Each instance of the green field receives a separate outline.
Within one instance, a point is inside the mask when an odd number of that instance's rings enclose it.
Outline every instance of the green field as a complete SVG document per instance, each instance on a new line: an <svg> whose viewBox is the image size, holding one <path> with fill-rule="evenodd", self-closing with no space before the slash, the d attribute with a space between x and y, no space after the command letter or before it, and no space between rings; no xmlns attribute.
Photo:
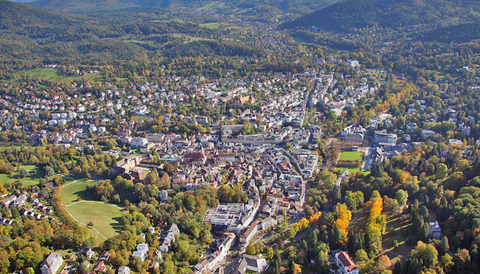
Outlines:
<svg viewBox="0 0 480 274"><path fill-rule="evenodd" d="M209 29L219 29L221 25L220 23L203 23L205 24L200 24L201 27L205 27Z"/></svg>
<svg viewBox="0 0 480 274"><path fill-rule="evenodd" d="M363 152L351 151L344 151L342 152L341 152L339 160L342 161L363 161L363 157L364 153Z"/></svg>
<svg viewBox="0 0 480 274"><path fill-rule="evenodd" d="M0 183L2 186L6 184L4 183L10 182L8 183L13 183L19 180L22 184L24 186L29 186L36 185L39 183L39 179L44 177L44 173L38 170L36 175L34 171L36 167L33 165L27 165L29 166L25 166L21 167L29 172L29 176L22 178L19 177L19 172L17 171L13 173L13 177L8 174L0 174Z"/></svg>
<svg viewBox="0 0 480 274"><path fill-rule="evenodd" d="M365 175L367 175L371 172L369 171L362 171L361 167L349 167L337 166L336 169L341 171L342 173L344 170L348 170L350 174L355 174L360 171Z"/></svg>
<svg viewBox="0 0 480 274"><path fill-rule="evenodd" d="M93 221L93 229L91 229L91 235L97 239L99 243L107 238L117 235L120 228L120 219L123 214L122 209L114 205L102 202L93 201L93 197L86 195L85 192L87 184L94 184L97 182L86 179L81 179L66 184L60 189L59 194L66 210L79 222L85 225ZM81 201L77 201L78 197L80 197ZM102 235L98 235L99 231Z"/></svg>
<svg viewBox="0 0 480 274"><path fill-rule="evenodd" d="M109 204L100 202L86 201L82 201L65 207L76 220L84 224L88 224L89 222L93 222L93 228L97 229L97 230L107 238L112 237L118 234L120 228L120 224L119 222L123 214L121 209L116 206ZM98 232L92 229L91 234L96 238ZM106 239L101 236L101 235L97 238L102 241Z"/></svg>
<svg viewBox="0 0 480 274"><path fill-rule="evenodd" d="M84 76L68 76L60 75L57 69L49 68L37 68L21 71L17 74L20 78L32 80L51 81L60 81L69 80L73 81L78 80L82 80ZM94 82L102 80L101 73L95 73L93 74L89 74L85 75L85 78Z"/></svg>
<svg viewBox="0 0 480 274"><path fill-rule="evenodd" d="M83 200L93 200L93 197L89 196L86 195L85 192L87 184L95 184L96 182L91 180L83 179L82 179L70 184L68 182L60 189L59 194L60 195L62 200L62 204L67 205L69 205L75 202L77 202L77 198L79 197Z"/></svg>
<svg viewBox="0 0 480 274"><path fill-rule="evenodd" d="M10 148L13 146L0 146L0 150L5 150L6 148ZM20 151L21 150L21 146L15 146L13 147Z"/></svg>

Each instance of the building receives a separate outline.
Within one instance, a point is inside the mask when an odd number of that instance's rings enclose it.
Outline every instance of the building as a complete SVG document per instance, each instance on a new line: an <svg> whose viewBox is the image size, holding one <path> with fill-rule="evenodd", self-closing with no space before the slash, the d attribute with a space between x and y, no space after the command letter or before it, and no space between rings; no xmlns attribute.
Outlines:
<svg viewBox="0 0 480 274"><path fill-rule="evenodd" d="M210 208L207 212L204 218L204 222L207 222L211 224L214 230L226 230L236 227L241 223L242 217L245 213L244 204L240 203L229 203L227 204L219 204L217 208Z"/></svg>
<svg viewBox="0 0 480 274"><path fill-rule="evenodd" d="M184 155L184 160L185 164L198 165L205 165L206 161L206 158L203 152L197 152L193 153L188 153Z"/></svg>
<svg viewBox="0 0 480 274"><path fill-rule="evenodd" d="M254 103L255 101L254 97L252 95L248 96L240 96L232 100L232 106L236 107L240 107L247 103L247 102Z"/></svg>
<svg viewBox="0 0 480 274"><path fill-rule="evenodd" d="M429 225L429 236L430 238L438 240L441 239L442 235L442 231L440 225L439 227L438 221L434 221L436 222L430 222Z"/></svg>
<svg viewBox="0 0 480 274"><path fill-rule="evenodd" d="M120 268L119 266L118 273L119 274L130 274L130 268L127 266L121 266Z"/></svg>
<svg viewBox="0 0 480 274"><path fill-rule="evenodd" d="M240 238L240 242L246 245L247 245L252 238L256 233L258 229L257 226L260 222L261 221L257 220L253 222L248 228L239 238Z"/></svg>
<svg viewBox="0 0 480 274"><path fill-rule="evenodd" d="M136 257L140 259L143 262L148 256L148 251L149 249L148 244L144 243L142 243L137 245L137 250L133 252L132 257Z"/></svg>
<svg viewBox="0 0 480 274"><path fill-rule="evenodd" d="M162 252L169 252L170 247L172 242L175 242L176 238L174 237L180 234L180 232L177 225L174 222L170 227L168 231L167 230L167 235L164 239L163 243L160 245L159 250Z"/></svg>
<svg viewBox="0 0 480 274"><path fill-rule="evenodd" d="M243 256L237 259L233 262L229 264L227 268L225 269L224 274L244 274L251 271L253 272L260 273L264 270L267 266L266 260L263 258L249 255L243 254Z"/></svg>
<svg viewBox="0 0 480 274"><path fill-rule="evenodd" d="M49 254L49 255L45 260L40 266L41 273L44 274L56 274L59 269L62 265L63 264L63 260L62 256L58 253L53 252Z"/></svg>
<svg viewBox="0 0 480 274"><path fill-rule="evenodd" d="M131 148L142 148L147 146L148 142L149 141L145 138L144 138L136 137L138 138L133 138L131 141Z"/></svg>
<svg viewBox="0 0 480 274"><path fill-rule="evenodd" d="M331 271L334 273L343 274L359 274L359 269L358 267L350 256L349 256L348 252L341 251L335 254L335 262L339 270L335 271Z"/></svg>
<svg viewBox="0 0 480 274"><path fill-rule="evenodd" d="M387 133L387 131L386 130L383 130L379 131L375 131L375 142L380 146L385 146L396 145L397 139L397 135L395 134Z"/></svg>

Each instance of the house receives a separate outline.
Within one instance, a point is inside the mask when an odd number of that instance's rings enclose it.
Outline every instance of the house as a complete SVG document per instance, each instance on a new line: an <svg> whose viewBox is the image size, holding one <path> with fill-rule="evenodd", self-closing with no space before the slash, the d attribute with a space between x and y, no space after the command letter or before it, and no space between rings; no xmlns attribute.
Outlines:
<svg viewBox="0 0 480 274"><path fill-rule="evenodd" d="M180 232L177 225L174 222L170 227L168 231L167 230L167 235L164 239L163 243L160 245L159 250L162 252L168 252L170 248L171 243L176 241L175 236L180 234Z"/></svg>
<svg viewBox="0 0 480 274"><path fill-rule="evenodd" d="M162 190L159 195L160 199L162 202L166 202L168 198L168 191L166 190Z"/></svg>
<svg viewBox="0 0 480 274"><path fill-rule="evenodd" d="M44 274L56 274L59 269L62 265L63 264L63 260L62 256L58 253L53 252L48 255L48 256L40 266L41 273Z"/></svg>
<svg viewBox="0 0 480 274"><path fill-rule="evenodd" d="M235 261L229 264L227 268L225 269L224 274L244 274L251 271L252 272L260 273L266 268L267 264L265 259L260 257L253 256L244 254L243 256L239 258Z"/></svg>
<svg viewBox="0 0 480 274"><path fill-rule="evenodd" d="M430 238L438 240L441 239L442 235L442 231L440 225L439 227L438 221L434 221L436 222L430 222L429 225L429 236Z"/></svg>
<svg viewBox="0 0 480 274"><path fill-rule="evenodd" d="M2 201L2 205L6 206L7 207L8 207L14 203L16 201L17 197L14 195L9 196L11 197L6 198Z"/></svg>
<svg viewBox="0 0 480 274"><path fill-rule="evenodd" d="M106 270L106 266L103 261L101 261L94 267L94 271L101 272L105 272Z"/></svg>
<svg viewBox="0 0 480 274"><path fill-rule="evenodd" d="M240 107L247 103L247 102L254 103L255 101L254 97L252 95L248 96L240 96L232 100L232 106L236 107Z"/></svg>
<svg viewBox="0 0 480 274"><path fill-rule="evenodd" d="M136 137L131 140L131 148L142 148L146 146L147 146L148 142L149 141L145 138Z"/></svg>
<svg viewBox="0 0 480 274"><path fill-rule="evenodd" d="M142 262L149 256L147 256L149 248L148 245L149 244L143 243L137 245L137 250L133 252L132 257L136 257L140 259Z"/></svg>
<svg viewBox="0 0 480 274"><path fill-rule="evenodd" d="M337 274L335 273L342 274L359 274L359 269L358 267L353 260L346 251L341 251L335 254L335 262L338 268L339 269L333 273Z"/></svg>
<svg viewBox="0 0 480 274"><path fill-rule="evenodd" d="M111 254L109 253L111 252L105 251L104 251L99 258L99 260L107 260L109 259Z"/></svg>
<svg viewBox="0 0 480 274"><path fill-rule="evenodd" d="M413 130L417 128L417 124L415 123L408 123L406 126L407 130Z"/></svg>
<svg viewBox="0 0 480 274"><path fill-rule="evenodd" d="M204 165L206 162L206 158L203 152L197 152L193 153L188 153L184 155L184 161L186 164L197 165Z"/></svg>
<svg viewBox="0 0 480 274"><path fill-rule="evenodd" d="M118 273L119 274L130 274L130 268L127 266L123 266L119 267L117 274Z"/></svg>

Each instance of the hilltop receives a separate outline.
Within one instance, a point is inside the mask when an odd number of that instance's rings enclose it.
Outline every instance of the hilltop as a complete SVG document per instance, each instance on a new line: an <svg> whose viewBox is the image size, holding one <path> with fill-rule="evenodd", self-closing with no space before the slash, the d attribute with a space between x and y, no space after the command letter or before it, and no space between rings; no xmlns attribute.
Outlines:
<svg viewBox="0 0 480 274"><path fill-rule="evenodd" d="M349 31L354 29L370 27L377 27L398 28L425 24L458 23L477 20L480 9L476 1L470 0L456 0L452 1L442 0L347 0L330 5L330 6L299 18L291 22L286 23L282 26L291 28L315 26L324 30L341 31Z"/></svg>
<svg viewBox="0 0 480 274"><path fill-rule="evenodd" d="M93 0L81 0L77 1L61 0L41 0L30 3L31 5L53 11L77 13L106 12L125 10L130 10L133 8L142 9L148 11L144 8L155 8L175 12L202 13L217 13L229 15L262 17L264 13L272 14L287 13L295 13L306 14L324 7L337 1L338 0L323 0L319 1L311 0L286 0L282 1L266 0L245 0L241 1L227 0L220 1L210 0L103 0L99 1Z"/></svg>

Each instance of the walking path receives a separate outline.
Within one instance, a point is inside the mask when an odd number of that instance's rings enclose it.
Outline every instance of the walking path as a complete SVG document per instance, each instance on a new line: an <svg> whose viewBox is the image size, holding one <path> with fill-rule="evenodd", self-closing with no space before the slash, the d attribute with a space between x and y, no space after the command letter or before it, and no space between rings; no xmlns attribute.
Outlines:
<svg viewBox="0 0 480 274"><path fill-rule="evenodd" d="M99 231L95 228L87 225L87 224L81 222L76 219L68 210L64 205L64 208L68 213L76 222L86 226L89 227L97 232L97 236L96 238L97 240L100 234L105 240L108 238Z"/></svg>

